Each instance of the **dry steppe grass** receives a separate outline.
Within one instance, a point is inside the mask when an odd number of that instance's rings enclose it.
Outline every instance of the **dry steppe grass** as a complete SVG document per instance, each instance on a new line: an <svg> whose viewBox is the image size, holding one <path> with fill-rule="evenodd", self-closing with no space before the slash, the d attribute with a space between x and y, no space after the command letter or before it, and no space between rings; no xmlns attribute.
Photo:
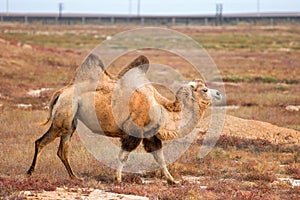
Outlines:
<svg viewBox="0 0 300 200"><path fill-rule="evenodd" d="M289 182L279 181L278 177L300 179L300 153L299 146L278 145L266 140L240 138L242 137L223 135L211 153L203 159L197 161L196 156L202 143L201 138L197 139L185 154L175 163L169 166L170 170L181 183L177 186L169 186L165 181L161 181L159 171L142 175L126 174L124 183L116 185L113 181L114 171L93 158L82 145L77 134L73 137L70 155L73 168L83 178L85 182L75 182L69 179L65 169L56 154L58 141L50 145L43 151L35 173L31 179L24 175L31 162L34 149L34 141L44 133L47 127L37 127L37 123L45 119L47 112L44 108L47 104L54 90L67 84L78 66L91 49L108 36L132 27L112 28L92 26L39 26L8 24L0 24L0 105L0 137L0 196L4 198L8 196L17 197L20 190L53 190L57 187L80 188L92 187L122 193L146 196L154 199L297 199L300 195L300 188L291 186ZM228 114L243 118L263 121L300 131L300 112L290 112L285 110L286 105L300 105L300 27L288 26L286 27L201 27L177 28L177 30L187 34L202 44L215 61L224 79L228 105L237 105L238 109L227 110ZM161 54L156 57L158 62L181 65L172 57ZM43 92L38 98L26 95L29 89L52 88L52 90ZM18 103L33 104L29 110L22 110L15 108ZM180 71L190 79L191 73L183 66ZM23 45L28 43L32 48Z"/></svg>

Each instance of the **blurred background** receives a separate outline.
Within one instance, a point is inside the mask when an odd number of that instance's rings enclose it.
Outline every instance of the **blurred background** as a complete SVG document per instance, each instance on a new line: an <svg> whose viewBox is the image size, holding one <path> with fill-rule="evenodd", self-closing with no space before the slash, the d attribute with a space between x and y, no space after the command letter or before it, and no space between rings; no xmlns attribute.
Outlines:
<svg viewBox="0 0 300 200"><path fill-rule="evenodd" d="M219 24L222 22L234 24L243 21L249 21L253 20L257 22L265 19L272 20L271 24L279 20L284 20L289 22L300 18L300 1L294 0L245 0L241 1L235 0L216 0L212 1L204 0L190 0L186 1L178 0L166 0L162 1L156 0L120 0L104 1L88 0L83 2L78 0L61 0L57 1L47 0L43 1L31 0L2 0L0 3L0 9L1 21L19 21L30 22L37 20L47 23L52 23L56 19L55 24L59 18L61 23L78 23L99 24L107 22L114 23L122 22L148 24L168 24L172 25L179 24L198 24L211 25L211 23Z"/></svg>
<svg viewBox="0 0 300 200"><path fill-rule="evenodd" d="M84 1L76 0L62 0L58 1L48 0L41 1L33 0L2 0L0 6L0 12L5 13L54 13L58 12L60 2L64 5L64 11L67 13L84 13L107 14L123 14L136 15L140 14L145 15L189 15L210 14L214 14L216 10L216 4L223 4L223 14L242 13L291 12L300 12L300 1L294 0L214 0L210 1L206 0L190 0L186 1L180 0L166 0L162 1L158 0L120 0L104 1L88 0Z"/></svg>

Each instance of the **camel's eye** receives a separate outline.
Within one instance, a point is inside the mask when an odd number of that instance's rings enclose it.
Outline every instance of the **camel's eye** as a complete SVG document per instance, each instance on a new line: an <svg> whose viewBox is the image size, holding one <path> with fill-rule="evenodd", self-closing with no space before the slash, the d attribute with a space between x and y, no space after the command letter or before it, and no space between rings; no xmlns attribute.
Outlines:
<svg viewBox="0 0 300 200"><path fill-rule="evenodd" d="M190 87L193 89L191 90L196 90L196 89L194 85L190 85Z"/></svg>
<svg viewBox="0 0 300 200"><path fill-rule="evenodd" d="M209 91L207 90L209 89L206 88L202 89L202 92L206 92L205 93Z"/></svg>

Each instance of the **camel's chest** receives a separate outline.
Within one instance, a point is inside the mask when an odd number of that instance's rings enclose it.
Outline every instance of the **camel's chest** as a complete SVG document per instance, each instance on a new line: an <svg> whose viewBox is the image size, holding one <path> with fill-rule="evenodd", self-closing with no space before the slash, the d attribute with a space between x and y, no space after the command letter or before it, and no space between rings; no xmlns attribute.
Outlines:
<svg viewBox="0 0 300 200"><path fill-rule="evenodd" d="M162 140L171 140L177 138L179 129L180 129L182 118L181 113L171 114L166 113L165 118L166 116L165 126L161 129L157 135L158 138Z"/></svg>

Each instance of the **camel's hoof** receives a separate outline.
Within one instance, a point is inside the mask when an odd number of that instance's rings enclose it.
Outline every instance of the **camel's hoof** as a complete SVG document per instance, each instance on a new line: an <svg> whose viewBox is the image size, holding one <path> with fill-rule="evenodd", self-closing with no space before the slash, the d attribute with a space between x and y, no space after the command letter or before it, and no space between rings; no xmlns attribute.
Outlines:
<svg viewBox="0 0 300 200"><path fill-rule="evenodd" d="M79 176L76 180L80 182L83 182L84 180L84 178L79 178Z"/></svg>
<svg viewBox="0 0 300 200"><path fill-rule="evenodd" d="M71 179L79 182L83 182L85 180L82 178L80 178L76 176L72 177L71 178Z"/></svg>
<svg viewBox="0 0 300 200"><path fill-rule="evenodd" d="M179 185L179 182L177 181L171 180L167 180L167 183L170 185Z"/></svg>
<svg viewBox="0 0 300 200"><path fill-rule="evenodd" d="M123 181L121 179L117 178L115 178L115 183L119 184Z"/></svg>
<svg viewBox="0 0 300 200"><path fill-rule="evenodd" d="M25 173L29 176L31 176L33 172L33 171L34 170L30 169Z"/></svg>

